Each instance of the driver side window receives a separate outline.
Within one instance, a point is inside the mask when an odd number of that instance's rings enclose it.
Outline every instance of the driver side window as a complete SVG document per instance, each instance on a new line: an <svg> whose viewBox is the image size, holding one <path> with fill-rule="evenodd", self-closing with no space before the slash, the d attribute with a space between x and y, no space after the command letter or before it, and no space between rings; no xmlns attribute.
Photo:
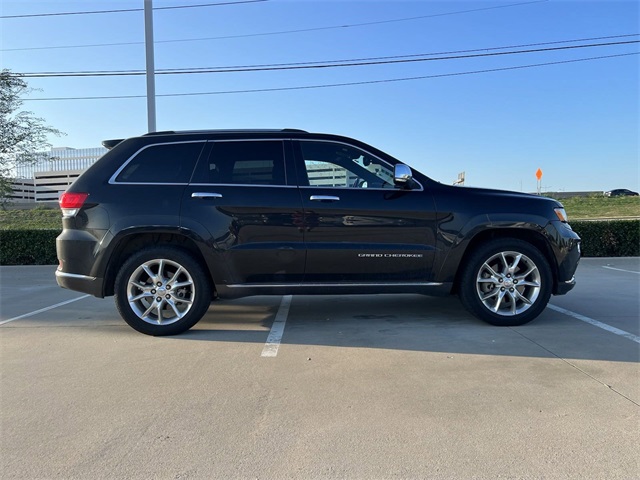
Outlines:
<svg viewBox="0 0 640 480"><path fill-rule="evenodd" d="M300 143L310 187L315 186L341 188L394 188L393 173L392 167L376 157L358 149L347 145L330 142L310 141L301 141Z"/></svg>
<svg viewBox="0 0 640 480"><path fill-rule="evenodd" d="M305 164L310 186L348 187L353 186L361 181L354 173L339 165L330 162L314 160L305 160Z"/></svg>

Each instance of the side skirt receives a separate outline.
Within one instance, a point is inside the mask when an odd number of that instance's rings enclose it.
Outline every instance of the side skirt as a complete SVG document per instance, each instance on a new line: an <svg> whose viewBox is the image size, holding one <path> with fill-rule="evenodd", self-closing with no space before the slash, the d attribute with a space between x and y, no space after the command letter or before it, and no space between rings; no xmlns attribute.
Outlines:
<svg viewBox="0 0 640 480"><path fill-rule="evenodd" d="M289 284L238 284L222 286L217 285L217 293L219 298L237 298L260 295L335 295L348 294L352 295L361 294L390 294L409 293L442 296L451 294L452 282L440 283L423 282L421 283L388 283L384 284L376 283L341 284L319 283L307 284L303 283Z"/></svg>

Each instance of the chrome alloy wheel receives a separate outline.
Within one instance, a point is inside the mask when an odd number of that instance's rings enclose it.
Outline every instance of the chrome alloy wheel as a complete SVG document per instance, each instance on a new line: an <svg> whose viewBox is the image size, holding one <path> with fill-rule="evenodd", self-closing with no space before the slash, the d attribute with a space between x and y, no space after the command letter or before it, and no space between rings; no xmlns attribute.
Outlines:
<svg viewBox="0 0 640 480"><path fill-rule="evenodd" d="M194 281L189 272L183 267L179 263L165 259L153 259L142 264L132 273L128 280L127 287L127 297L130 307L141 320L153 325L167 325L177 322L185 316L191 308L196 294Z"/></svg>
<svg viewBox="0 0 640 480"><path fill-rule="evenodd" d="M493 313L503 316L514 316L526 311L535 303L540 293L541 285L541 275L537 266L530 258L523 254L515 251L503 251L492 256L482 264L478 272L476 283L476 291L484 306Z"/></svg>

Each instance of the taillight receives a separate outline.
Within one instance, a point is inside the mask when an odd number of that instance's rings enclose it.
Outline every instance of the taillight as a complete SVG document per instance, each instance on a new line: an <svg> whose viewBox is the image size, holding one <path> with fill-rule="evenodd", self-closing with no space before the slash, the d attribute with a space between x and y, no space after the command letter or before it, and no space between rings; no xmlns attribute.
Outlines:
<svg viewBox="0 0 640 480"><path fill-rule="evenodd" d="M87 193L66 192L61 195L59 202L63 215L63 217L72 217L76 215L80 209L84 204L89 194Z"/></svg>

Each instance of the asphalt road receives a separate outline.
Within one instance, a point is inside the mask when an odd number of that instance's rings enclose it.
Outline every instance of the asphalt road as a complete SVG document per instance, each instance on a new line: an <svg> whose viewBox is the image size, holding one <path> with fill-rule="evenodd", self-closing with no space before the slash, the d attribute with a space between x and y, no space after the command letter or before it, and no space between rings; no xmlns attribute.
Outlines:
<svg viewBox="0 0 640 480"><path fill-rule="evenodd" d="M111 299L100 300L56 287L52 267L0 267L0 475L1 479L72 478L84 479L291 478L451 478L640 479L640 258L619 259L582 259L577 275L578 285L568 296L551 298L551 305L536 321L518 328L495 328L468 315L456 298L434 298L412 295L258 297L214 303L205 318L191 331L178 337L153 338L135 332L120 319Z"/></svg>

